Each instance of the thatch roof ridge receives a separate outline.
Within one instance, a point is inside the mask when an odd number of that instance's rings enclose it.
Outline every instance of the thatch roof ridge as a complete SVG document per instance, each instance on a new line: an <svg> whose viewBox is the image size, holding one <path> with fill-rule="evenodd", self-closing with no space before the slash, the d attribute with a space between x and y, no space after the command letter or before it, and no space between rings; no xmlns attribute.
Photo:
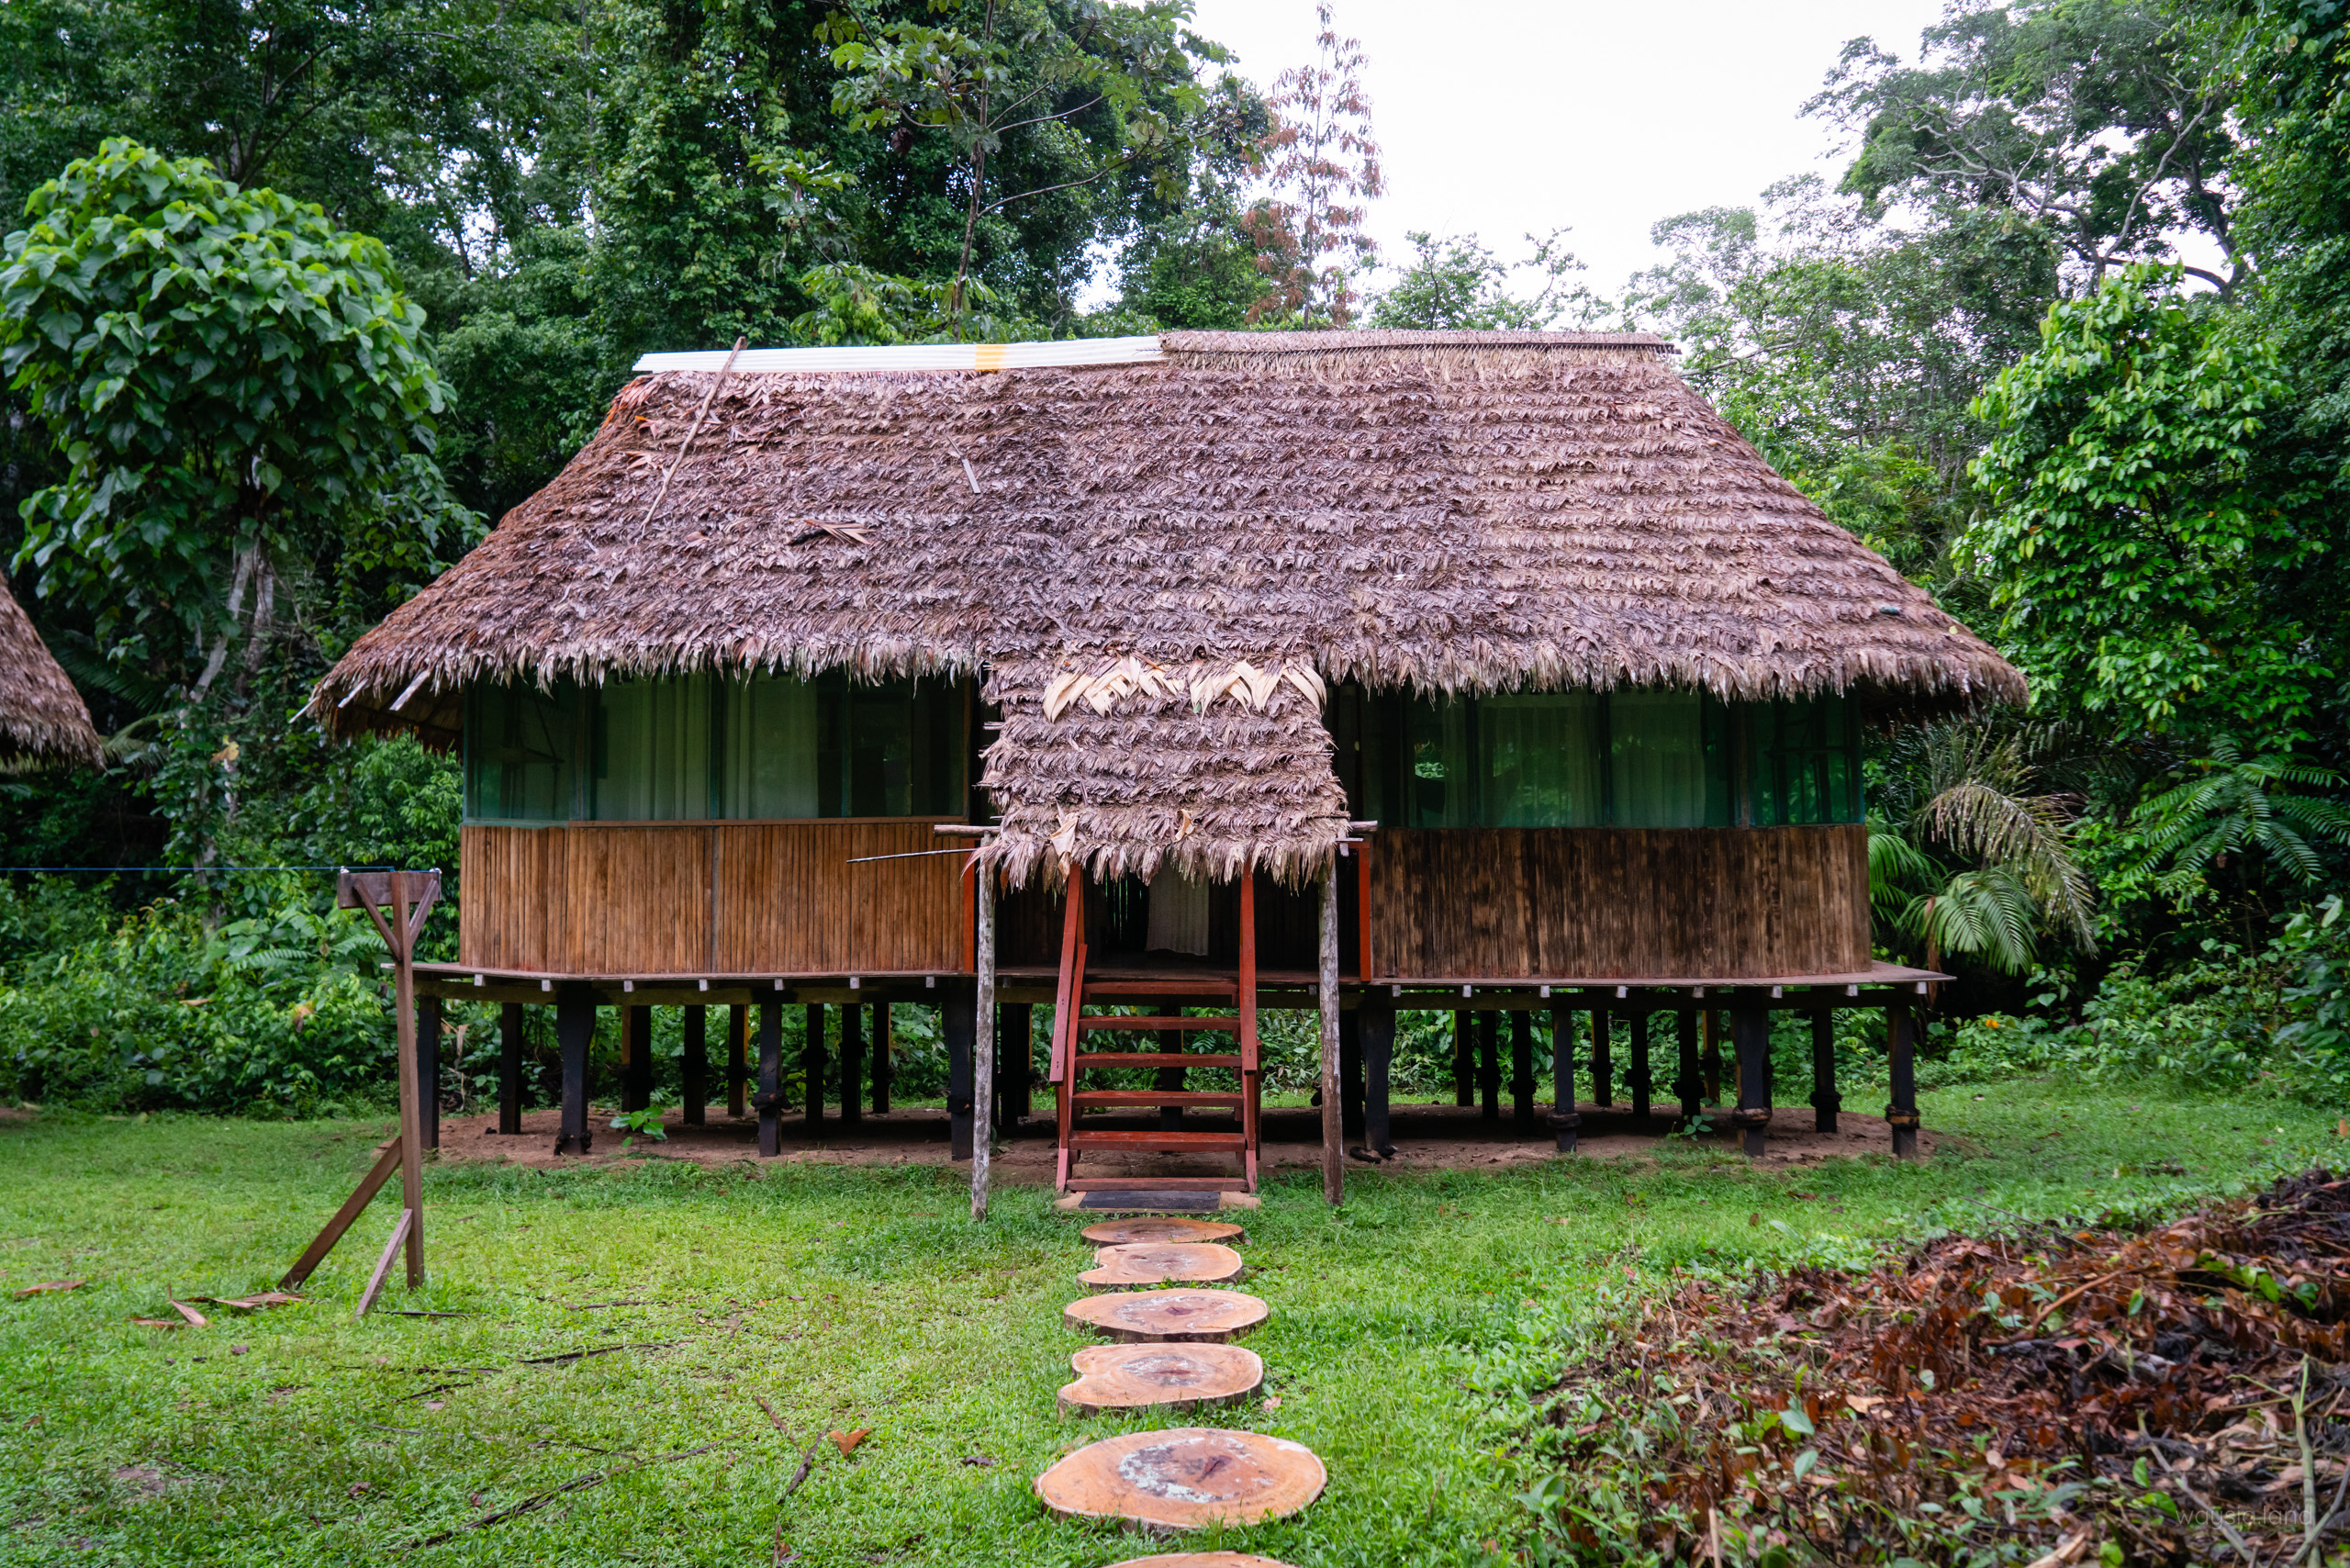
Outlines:
<svg viewBox="0 0 2350 1568"><path fill-rule="evenodd" d="M5 576L0 576L0 768L58 762L98 766L103 762L102 745L82 697L39 638L28 616L10 590Z"/></svg>
<svg viewBox="0 0 2350 1568"><path fill-rule="evenodd" d="M1364 353L1396 349L1537 350L1616 349L1676 353L1670 340L1647 332L1599 332L1527 330L1437 330L1348 329L1283 331L1200 330L1165 331L1158 336L1162 350L1169 354L1257 353L1269 355L1339 353Z"/></svg>

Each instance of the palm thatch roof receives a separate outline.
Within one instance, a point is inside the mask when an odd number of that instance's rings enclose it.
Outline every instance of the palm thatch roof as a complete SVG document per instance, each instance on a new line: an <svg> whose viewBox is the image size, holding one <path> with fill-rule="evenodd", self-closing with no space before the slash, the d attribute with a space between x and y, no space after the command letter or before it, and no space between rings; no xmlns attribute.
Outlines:
<svg viewBox="0 0 2350 1568"><path fill-rule="evenodd" d="M83 699L39 637L31 622L9 589L5 577L0 577L0 768L13 769L51 763L101 764L101 744Z"/></svg>
<svg viewBox="0 0 2350 1568"><path fill-rule="evenodd" d="M396 725L453 739L467 682L844 666L870 676L983 672L1005 719L985 777L1004 819L996 852L1023 875L1050 850L1082 855L1103 870L1304 871L1345 827L1314 689L1341 678L1439 692L1671 683L1736 700L1846 692L1918 711L2021 699L2021 676L1785 481L1673 371L1662 341L1639 334L1349 332L1168 333L1134 363L1021 365L994 372L767 368L658 373L630 383L587 448L464 561L356 644L317 689L311 711L338 734Z"/></svg>

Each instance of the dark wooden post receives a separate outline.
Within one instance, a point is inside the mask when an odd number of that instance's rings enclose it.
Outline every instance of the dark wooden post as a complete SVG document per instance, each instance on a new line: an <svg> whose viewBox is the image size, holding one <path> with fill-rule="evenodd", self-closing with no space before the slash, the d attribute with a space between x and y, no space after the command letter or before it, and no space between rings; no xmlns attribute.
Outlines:
<svg viewBox="0 0 2350 1568"><path fill-rule="evenodd" d="M1892 1128L1893 1151L1897 1159L1911 1159L1917 1158L1919 1117L1916 1103L1914 1077L1914 1014L1907 1003L1896 1003L1887 1008L1888 1045L1890 1061L1891 1100L1886 1116Z"/></svg>
<svg viewBox="0 0 2350 1568"><path fill-rule="evenodd" d="M1456 1009L1453 1014L1454 1074L1456 1081L1457 1104L1463 1107L1472 1106L1475 1102L1473 1055L1474 1051L1472 1014L1467 1010Z"/></svg>
<svg viewBox="0 0 2350 1568"><path fill-rule="evenodd" d="M762 1000L758 1006L757 1084L754 1103L758 1112L758 1147L761 1157L775 1157L780 1153L780 1117L782 1107L781 1017L783 1002L776 1000Z"/></svg>
<svg viewBox="0 0 2350 1568"><path fill-rule="evenodd" d="M1359 1010L1340 1013L1339 1065L1343 1137L1351 1139L1363 1137L1365 1126L1361 1019Z"/></svg>
<svg viewBox="0 0 2350 1568"><path fill-rule="evenodd" d="M652 1009L646 1005L624 1006L624 1065L621 1108L626 1114L644 1110L651 1105L652 1063Z"/></svg>
<svg viewBox="0 0 2350 1568"><path fill-rule="evenodd" d="M856 1003L840 1007L840 1046L841 1121L846 1127L861 1125L865 1089L862 1025L865 1009Z"/></svg>
<svg viewBox="0 0 2350 1568"><path fill-rule="evenodd" d="M1612 1063L1611 1019L1605 1007L1595 1007L1591 1014L1593 1036L1592 1070L1595 1103L1603 1107L1611 1107L1614 1103L1615 1079Z"/></svg>
<svg viewBox="0 0 2350 1568"><path fill-rule="evenodd" d="M950 1129L950 1159L957 1162L971 1159L974 1135L974 1073L973 1050L977 1031L975 990L959 987L943 1006L943 1029L948 1054L947 1107Z"/></svg>
<svg viewBox="0 0 2350 1568"><path fill-rule="evenodd" d="M1492 1010L1475 1013L1479 1083L1482 1094L1483 1120L1499 1121L1499 1098L1500 1072L1498 1052L1498 1016Z"/></svg>
<svg viewBox="0 0 2350 1568"><path fill-rule="evenodd" d="M1512 1050L1512 1070L1511 1087L1514 1114L1517 1130L1523 1135L1534 1131L1536 1114L1535 1103L1534 1037L1530 1012L1516 1008L1509 1013Z"/></svg>
<svg viewBox="0 0 2350 1568"><path fill-rule="evenodd" d="M592 1133L588 1125L588 1055L595 1029L597 1010L593 991L584 982L565 982L558 992L557 1029L561 1060L561 1112L555 1153L588 1153L592 1146Z"/></svg>
<svg viewBox="0 0 2350 1568"><path fill-rule="evenodd" d="M1770 1017L1766 1008L1742 1000L1730 1010L1731 1028L1738 1069L1738 1104L1731 1119L1741 1128L1745 1154L1758 1158L1765 1151L1765 1132L1771 1117L1768 1096Z"/></svg>
<svg viewBox="0 0 2350 1568"><path fill-rule="evenodd" d="M1698 1048L1698 1014L1684 1006L1676 1014L1676 1031L1678 1070L1675 1091L1679 1100L1680 1115L1684 1122L1694 1121L1700 1114L1703 1082Z"/></svg>
<svg viewBox="0 0 2350 1568"><path fill-rule="evenodd" d="M824 1036L825 1021L823 1005L811 1003L804 1007L805 1028L802 1058L805 1115L811 1129L821 1126L822 1119L826 1067Z"/></svg>
<svg viewBox="0 0 2350 1568"><path fill-rule="evenodd" d="M498 1132L502 1135L518 1136L521 1130L521 1089L525 1018L524 1004L510 1002L500 1006Z"/></svg>
<svg viewBox="0 0 2350 1568"><path fill-rule="evenodd" d="M1034 1077L1033 1008L1031 1003L1006 1003L1002 1010L1005 1070L1000 1077L999 1101L1003 1106L1004 1125L1008 1130L1031 1114Z"/></svg>
<svg viewBox="0 0 2350 1568"><path fill-rule="evenodd" d="M872 1109L876 1114L886 1114L890 1110L890 1095L893 1069L893 1034L890 1004L885 1002L872 1003L871 1080Z"/></svg>
<svg viewBox="0 0 2350 1568"><path fill-rule="evenodd" d="M1703 1090L1706 1103L1718 1105L1721 1103L1722 1092L1721 1025L1718 1012L1705 1008L1699 1014L1703 1034Z"/></svg>
<svg viewBox="0 0 2350 1568"><path fill-rule="evenodd" d="M707 1096L707 1005L695 1004L686 1007L682 1020L681 1059L682 1124L688 1126L704 1126Z"/></svg>
<svg viewBox="0 0 2350 1568"><path fill-rule="evenodd" d="M1837 1089L1832 1009L1821 1007L1812 1014L1813 1091L1810 1102L1815 1109L1815 1131L1836 1133L1841 1101Z"/></svg>
<svg viewBox="0 0 2350 1568"><path fill-rule="evenodd" d="M1554 1107L1550 1118L1559 1152L1573 1152L1577 1146L1580 1123L1574 1087L1576 1067L1574 1014L1564 1001L1553 1001L1551 1012L1554 1087Z"/></svg>
<svg viewBox="0 0 2350 1568"><path fill-rule="evenodd" d="M1629 1016L1633 1066L1626 1080L1631 1094L1633 1117L1644 1124L1651 1114L1653 1081L1651 1070L1651 1036L1653 1012L1643 1008Z"/></svg>
<svg viewBox="0 0 2350 1568"><path fill-rule="evenodd" d="M746 1002L730 1006L728 1020L728 1110L730 1117L740 1118L747 1112L746 1091L749 1077L748 1048L750 1006Z"/></svg>
<svg viewBox="0 0 2350 1568"><path fill-rule="evenodd" d="M1361 1005L1360 1029L1365 1071L1364 1136L1367 1148L1383 1158L1393 1153L1391 1131L1391 1074L1395 1020L1392 996L1366 996Z"/></svg>
<svg viewBox="0 0 2350 1568"><path fill-rule="evenodd" d="M442 1008L441 997L426 994L416 999L415 1058L421 1148L433 1150L439 1147L439 1066Z"/></svg>

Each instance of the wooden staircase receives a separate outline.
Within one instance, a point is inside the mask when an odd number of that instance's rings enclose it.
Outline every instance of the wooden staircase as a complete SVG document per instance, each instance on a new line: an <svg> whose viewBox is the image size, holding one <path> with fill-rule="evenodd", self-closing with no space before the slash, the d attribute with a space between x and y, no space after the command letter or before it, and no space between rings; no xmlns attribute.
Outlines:
<svg viewBox="0 0 2350 1568"><path fill-rule="evenodd" d="M1139 1189L1254 1192L1257 1188L1260 1092L1252 878L1240 882L1240 954L1236 974L1191 973L1147 979L1091 979L1087 972L1083 869L1074 867L1069 876L1048 1078L1056 1092L1058 1126L1057 1188L1063 1193ZM1232 1155L1239 1167L1233 1177L1159 1176L1079 1177L1074 1170L1086 1151ZM1122 1069L1226 1068L1237 1072L1239 1092L1169 1089L1088 1089L1079 1086L1087 1072ZM1237 1124L1229 1129L1084 1127L1086 1112L1153 1109L1231 1111ZM1158 1033L1181 1036L1222 1031L1235 1036L1237 1051L1201 1051L1180 1047L1146 1051L1086 1048L1087 1041L1109 1031ZM1087 1014L1093 1005L1147 1007L1145 1014ZM1182 1008L1210 1006L1230 1011L1185 1013Z"/></svg>

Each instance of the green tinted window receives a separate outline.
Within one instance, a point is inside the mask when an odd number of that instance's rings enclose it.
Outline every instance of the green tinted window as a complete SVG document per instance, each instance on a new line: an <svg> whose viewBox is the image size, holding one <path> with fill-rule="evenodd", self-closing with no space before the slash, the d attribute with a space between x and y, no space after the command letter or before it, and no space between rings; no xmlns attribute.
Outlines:
<svg viewBox="0 0 2350 1568"><path fill-rule="evenodd" d="M610 822L703 820L711 814L711 711L715 686L706 676L606 683L595 689L596 723L591 818Z"/></svg>
<svg viewBox="0 0 2350 1568"><path fill-rule="evenodd" d="M574 711L576 693L566 687L552 694L520 684L508 686L476 686L467 693L464 744L465 818L472 822L548 822L567 820L573 813Z"/></svg>
<svg viewBox="0 0 2350 1568"><path fill-rule="evenodd" d="M1839 695L1815 699L1751 705L1745 710L1752 823L1757 825L1848 823L1863 821L1857 738L1849 702Z"/></svg>
<svg viewBox="0 0 2350 1568"><path fill-rule="evenodd" d="M805 681L763 676L726 687L722 731L722 816L733 819L802 819L819 816L818 705L816 689Z"/></svg>
<svg viewBox="0 0 2350 1568"><path fill-rule="evenodd" d="M964 809L962 755L964 698L960 687L937 681L856 682L837 674L813 681L818 743L815 785L819 816L959 815Z"/></svg>
<svg viewBox="0 0 2350 1568"><path fill-rule="evenodd" d="M1631 827L1693 827L1705 825L1707 819L1707 754L1704 743L1703 704L1697 693L1657 689L1633 689L1613 692L1606 701L1612 824Z"/></svg>

